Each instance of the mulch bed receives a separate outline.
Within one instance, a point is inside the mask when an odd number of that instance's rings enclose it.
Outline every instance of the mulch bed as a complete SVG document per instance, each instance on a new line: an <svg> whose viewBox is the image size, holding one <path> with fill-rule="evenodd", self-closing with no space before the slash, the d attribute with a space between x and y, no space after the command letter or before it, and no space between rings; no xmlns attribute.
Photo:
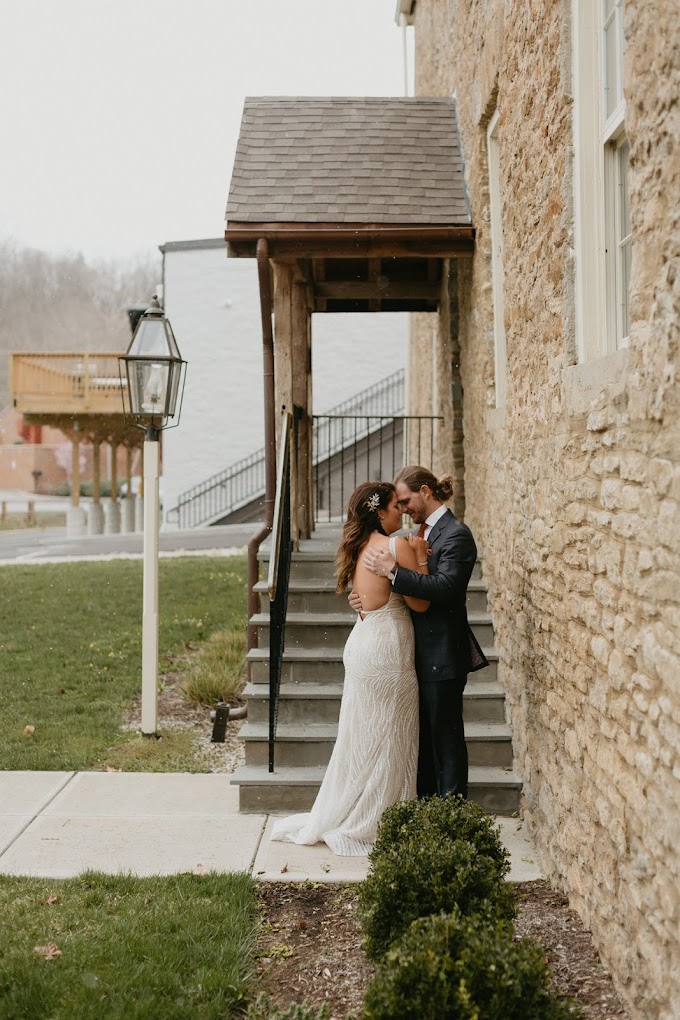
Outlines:
<svg viewBox="0 0 680 1020"><path fill-rule="evenodd" d="M362 938L356 914L357 886L306 882L300 884L261 883L259 893L263 922L259 945L259 970L255 984L257 991L267 991L276 1004L283 1007L305 1001L316 1008L326 1003L332 1020L344 1020L348 1016L358 1016L374 969L362 952ZM552 984L557 993L575 999L583 1009L587 1020L629 1020L621 1003L577 914L569 909L566 897L553 891L545 880L517 884L519 913L515 928L519 937L531 936L543 946L552 970Z"/></svg>

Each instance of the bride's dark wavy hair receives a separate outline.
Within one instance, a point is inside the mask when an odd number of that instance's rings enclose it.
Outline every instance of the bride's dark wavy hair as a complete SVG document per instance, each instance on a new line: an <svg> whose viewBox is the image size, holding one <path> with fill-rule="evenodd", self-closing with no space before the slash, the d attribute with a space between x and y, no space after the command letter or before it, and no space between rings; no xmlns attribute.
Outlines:
<svg viewBox="0 0 680 1020"><path fill-rule="evenodd" d="M367 482L358 486L348 501L347 519L344 525L342 539L336 558L337 593L344 593L349 587L361 550L368 540L371 533L375 531L385 534L378 516L378 510L384 510L392 499L395 489L391 483L381 482Z"/></svg>

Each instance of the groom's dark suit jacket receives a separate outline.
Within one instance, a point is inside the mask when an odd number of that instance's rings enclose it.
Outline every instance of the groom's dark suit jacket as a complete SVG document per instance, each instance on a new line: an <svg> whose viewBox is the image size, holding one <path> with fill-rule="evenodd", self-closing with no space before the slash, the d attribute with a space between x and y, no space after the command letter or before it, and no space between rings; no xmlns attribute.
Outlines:
<svg viewBox="0 0 680 1020"><path fill-rule="evenodd" d="M478 554L471 531L447 509L431 529L428 540L431 551L428 576L399 566L392 591L430 601L430 608L424 613L412 613L415 635L416 672L420 683L451 680L457 678L464 680L471 668L470 647L466 606L466 590Z"/></svg>

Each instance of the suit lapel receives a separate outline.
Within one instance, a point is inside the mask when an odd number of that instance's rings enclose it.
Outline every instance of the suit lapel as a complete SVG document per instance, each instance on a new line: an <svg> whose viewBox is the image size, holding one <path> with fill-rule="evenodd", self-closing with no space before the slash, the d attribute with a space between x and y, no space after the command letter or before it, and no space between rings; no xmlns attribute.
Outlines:
<svg viewBox="0 0 680 1020"><path fill-rule="evenodd" d="M428 537L428 541L431 548L436 539L442 534L446 527L453 517L452 513L447 507L446 511L433 526Z"/></svg>

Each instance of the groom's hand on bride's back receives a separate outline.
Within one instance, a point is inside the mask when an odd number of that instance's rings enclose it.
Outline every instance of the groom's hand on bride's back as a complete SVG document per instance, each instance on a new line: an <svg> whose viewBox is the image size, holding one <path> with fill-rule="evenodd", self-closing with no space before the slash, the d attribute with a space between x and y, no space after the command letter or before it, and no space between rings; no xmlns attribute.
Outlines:
<svg viewBox="0 0 680 1020"><path fill-rule="evenodd" d="M354 591L351 591L348 596L348 599L350 606L355 612L360 613L362 608L361 598L359 594Z"/></svg>

